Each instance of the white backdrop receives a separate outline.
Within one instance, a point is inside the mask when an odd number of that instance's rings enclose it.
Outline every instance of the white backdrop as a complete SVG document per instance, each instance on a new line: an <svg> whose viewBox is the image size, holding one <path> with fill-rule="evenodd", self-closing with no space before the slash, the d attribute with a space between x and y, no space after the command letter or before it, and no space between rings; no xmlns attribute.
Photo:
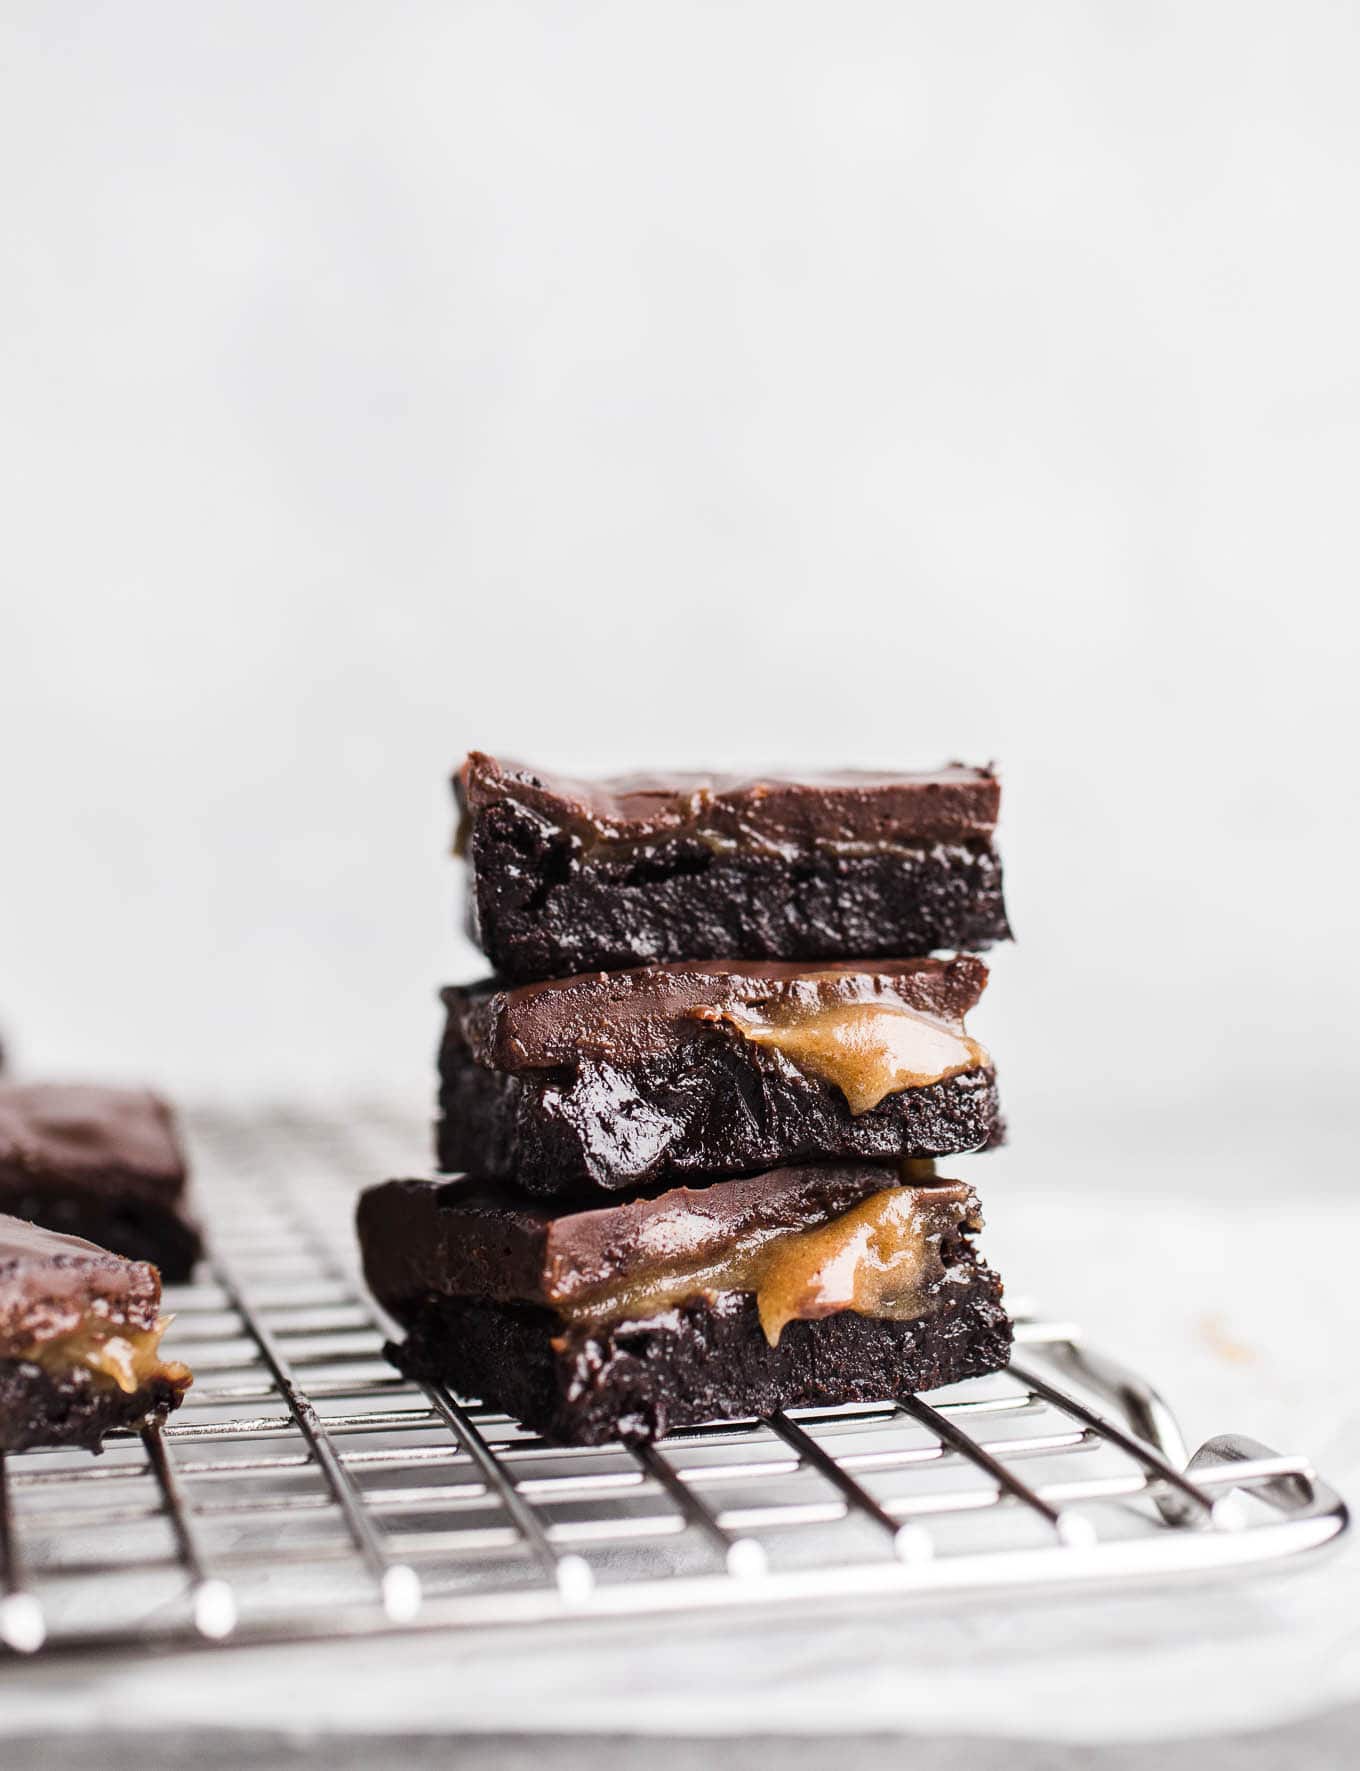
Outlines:
<svg viewBox="0 0 1360 1771"><path fill-rule="evenodd" d="M428 1088L437 983L478 963L455 939L446 773L470 743L578 768L669 762L915 763L996 756L1008 783L1004 836L1020 945L999 963L988 1023L1018 1122L1039 1103L1255 1102L1273 1115L1337 1099L1357 1059L1355 727L1360 266L1356 226L1360 12L1332 4L979 5L742 3L138 3L8 0L0 105L6 219L0 287L4 856L0 904L0 1021L28 1071L144 1076L194 1092Z"/></svg>

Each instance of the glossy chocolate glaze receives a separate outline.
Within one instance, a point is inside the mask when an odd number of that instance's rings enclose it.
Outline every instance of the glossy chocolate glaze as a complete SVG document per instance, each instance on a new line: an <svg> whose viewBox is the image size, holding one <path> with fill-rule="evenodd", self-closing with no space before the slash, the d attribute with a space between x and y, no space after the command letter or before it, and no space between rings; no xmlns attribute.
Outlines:
<svg viewBox="0 0 1360 1771"><path fill-rule="evenodd" d="M625 1066L672 1049L728 1016L757 1011L763 1021L789 1020L848 1003L875 1003L907 1009L957 1031L986 986L987 968L979 958L965 954L956 958L849 962L721 961L653 966L618 972L598 972L498 991L491 982L442 992L451 1017L476 1064L513 1074L576 1065L583 1057Z"/></svg>
<svg viewBox="0 0 1360 1771"><path fill-rule="evenodd" d="M0 1083L0 1182L23 1184L36 1180L69 1180L100 1189L134 1187L169 1202L177 1198L185 1187L185 1164L168 1105L150 1091L81 1085Z"/></svg>
<svg viewBox="0 0 1360 1771"><path fill-rule="evenodd" d="M460 853L484 809L508 802L521 807L548 830L569 838L587 855L599 850L618 856L680 839L696 841L719 853L737 851L786 855L812 851L863 854L933 843L966 843L989 839L998 818L1000 787L993 771L954 763L934 771L890 773L848 770L804 776L693 773L637 774L592 781L554 775L472 751L453 780L461 816Z"/></svg>
<svg viewBox="0 0 1360 1771"><path fill-rule="evenodd" d="M150 1264L127 1261L80 1238L49 1231L19 1219L0 1215L0 1358L24 1357L41 1343L80 1332L92 1315L107 1323L141 1331L154 1331L159 1318L161 1288L158 1274Z"/></svg>

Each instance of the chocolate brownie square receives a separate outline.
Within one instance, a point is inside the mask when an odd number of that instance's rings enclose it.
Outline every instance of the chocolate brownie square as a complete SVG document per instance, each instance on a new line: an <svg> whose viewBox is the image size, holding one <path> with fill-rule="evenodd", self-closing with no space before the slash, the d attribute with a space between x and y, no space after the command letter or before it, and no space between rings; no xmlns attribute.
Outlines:
<svg viewBox="0 0 1360 1771"><path fill-rule="evenodd" d="M202 1251L201 1233L185 1212L186 1164L171 1112L165 1102L147 1090L76 1085L0 1083L0 1211L67 1234L82 1236L118 1254L156 1264L167 1283L187 1279Z"/></svg>
<svg viewBox="0 0 1360 1771"><path fill-rule="evenodd" d="M78 1446L97 1449L104 1435L115 1428L135 1428L155 1412L176 1408L192 1379L187 1367L160 1359L159 1344L167 1320L160 1314L161 1282L153 1265L126 1260L86 1241L0 1215L0 1452L39 1446Z"/></svg>
<svg viewBox="0 0 1360 1771"><path fill-rule="evenodd" d="M368 1285L408 1338L389 1352L400 1368L504 1411L553 1439L578 1444L654 1439L679 1426L761 1415L780 1407L900 1398L1002 1367L1012 1339L998 1280L972 1248L981 1220L976 1198L965 1184L933 1178L909 1179L890 1167L856 1162L797 1167L600 1206L534 1204L511 1192L467 1181L399 1180L371 1189L359 1200L358 1230Z"/></svg>
<svg viewBox="0 0 1360 1771"><path fill-rule="evenodd" d="M992 770L955 764L925 773L844 772L816 776L672 774L580 782L473 751L453 781L460 814L458 848L471 863L470 929L497 972L512 982L737 954L749 959L808 960L920 955L947 949L982 949L1009 936L995 836L1001 786Z"/></svg>
<svg viewBox="0 0 1360 1771"><path fill-rule="evenodd" d="M585 1187L622 1192L697 1175L718 1177L807 1160L928 1158L980 1148L993 1136L997 1115L995 1080L988 1054L964 1030L964 1019L985 986L986 966L972 955L947 960L860 961L838 964L718 961L586 975L505 990L492 983L444 991L448 1022L441 1054L440 1166L549 1196Z"/></svg>

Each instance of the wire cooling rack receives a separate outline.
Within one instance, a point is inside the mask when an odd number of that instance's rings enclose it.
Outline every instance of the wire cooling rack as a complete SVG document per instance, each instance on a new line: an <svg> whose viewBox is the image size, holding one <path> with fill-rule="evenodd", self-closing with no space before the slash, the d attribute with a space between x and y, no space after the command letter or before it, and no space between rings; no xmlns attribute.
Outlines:
<svg viewBox="0 0 1360 1771"><path fill-rule="evenodd" d="M165 1345L197 1373L185 1405L162 1427L110 1439L103 1454L40 1450L0 1459L0 1644L14 1652L220 1644L814 1601L1022 1591L1200 1576L1291 1560L1339 1538L1348 1523L1344 1504L1300 1456L1280 1456L1241 1436L1215 1437L1188 1459L1173 1418L1145 1382L1083 1348L1073 1326L1022 1316L1011 1369L905 1403L808 1410L680 1432L654 1448L559 1449L469 1399L404 1379L381 1356L386 1330L358 1281L350 1215L357 1185L425 1166L422 1128L386 1108L335 1117L288 1111L249 1119L197 1115L190 1128L213 1256L190 1285L166 1290L176 1320Z"/></svg>

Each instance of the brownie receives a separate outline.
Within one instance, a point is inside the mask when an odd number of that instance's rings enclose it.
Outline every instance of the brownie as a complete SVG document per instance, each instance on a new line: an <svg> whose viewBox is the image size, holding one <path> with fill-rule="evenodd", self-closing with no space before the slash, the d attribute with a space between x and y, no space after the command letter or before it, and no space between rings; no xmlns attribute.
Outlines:
<svg viewBox="0 0 1360 1771"><path fill-rule="evenodd" d="M458 849L470 862L469 929L500 975L515 982L655 963L724 957L806 960L926 954L939 949L983 948L1010 937L994 841L1001 787L992 770L955 764L927 773L845 772L804 777L672 774L580 782L472 752L453 781L460 814Z"/></svg>
<svg viewBox="0 0 1360 1771"><path fill-rule="evenodd" d="M0 1215L0 1452L39 1446L79 1446L95 1449L112 1429L136 1427L154 1413L177 1407L192 1378L185 1366L160 1360L158 1347L167 1320L160 1315L161 1284L150 1263L130 1261L83 1240Z"/></svg>
<svg viewBox="0 0 1360 1771"><path fill-rule="evenodd" d="M0 1211L69 1234L82 1236L122 1256L154 1263L168 1283L187 1279L202 1251L201 1234L185 1211L186 1165L169 1106L150 1091L80 1085L0 1083Z"/></svg>
<svg viewBox="0 0 1360 1771"><path fill-rule="evenodd" d="M998 1279L974 1251L971 1238L982 1225L976 1198L962 1183L933 1179L913 1183L885 1166L859 1163L800 1166L600 1207L548 1208L470 1181L397 1180L367 1191L358 1205L358 1228L366 1278L374 1294L407 1335L388 1355L409 1375L439 1381L564 1443L652 1440L679 1426L766 1414L776 1408L898 1398L998 1368L1007 1362L1011 1334Z"/></svg>
<svg viewBox="0 0 1360 1771"><path fill-rule="evenodd" d="M441 1168L511 1182L540 1197L592 1187L611 1192L816 1159L934 1157L978 1148L987 1142L997 1119L995 1080L987 1053L964 1032L964 1017L986 985L986 966L973 956L831 965L728 961L644 968L500 989L493 982L444 991L448 1019L441 1054L441 1115L436 1145Z"/></svg>

